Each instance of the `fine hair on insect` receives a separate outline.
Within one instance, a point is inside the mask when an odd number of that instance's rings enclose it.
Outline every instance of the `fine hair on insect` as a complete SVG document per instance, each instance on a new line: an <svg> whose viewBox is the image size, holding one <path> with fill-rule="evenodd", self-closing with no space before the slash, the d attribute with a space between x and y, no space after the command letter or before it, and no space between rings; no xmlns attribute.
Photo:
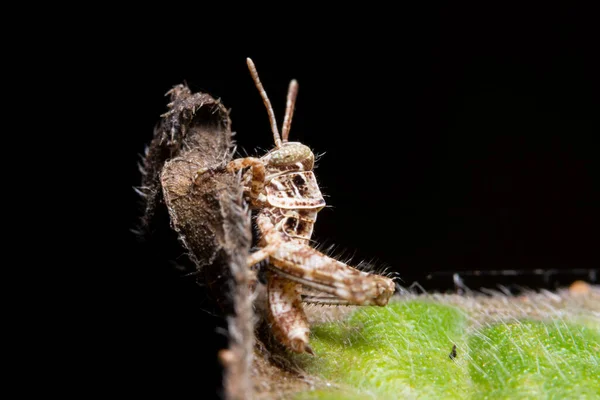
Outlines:
<svg viewBox="0 0 600 400"><path fill-rule="evenodd" d="M245 200L255 212L255 222L258 233L258 250L248 255L247 264L249 268L262 262L266 263L267 310L269 324L274 335L280 343L290 350L300 353L314 353L309 344L309 325L302 302L347 305L372 305L385 306L396 288L392 279L377 274L365 272L332 258L311 246L311 238L318 213L326 204L314 174L315 156L310 148L302 143L288 141L298 90L298 81L291 80L288 91L285 114L280 135L271 103L259 78L254 62L248 58L247 62L249 70L267 111L275 147L262 156L237 158L227 164L227 170L233 174L240 171Z"/></svg>

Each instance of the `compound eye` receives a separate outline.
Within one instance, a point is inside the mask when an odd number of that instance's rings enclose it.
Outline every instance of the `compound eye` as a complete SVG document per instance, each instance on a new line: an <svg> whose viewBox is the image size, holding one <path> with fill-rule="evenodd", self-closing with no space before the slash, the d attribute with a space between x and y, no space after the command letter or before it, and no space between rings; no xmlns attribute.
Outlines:
<svg viewBox="0 0 600 400"><path fill-rule="evenodd" d="M287 143L287 144L273 152L270 157L269 164L275 167L292 165L301 161L304 164L310 164L311 169L314 156L311 150L305 145L298 143Z"/></svg>

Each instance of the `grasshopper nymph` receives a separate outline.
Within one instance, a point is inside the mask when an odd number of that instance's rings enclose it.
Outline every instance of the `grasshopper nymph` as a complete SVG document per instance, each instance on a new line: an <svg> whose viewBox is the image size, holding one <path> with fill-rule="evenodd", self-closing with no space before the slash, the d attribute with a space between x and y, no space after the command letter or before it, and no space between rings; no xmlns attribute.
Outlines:
<svg viewBox="0 0 600 400"><path fill-rule="evenodd" d="M290 81L285 116L280 137L272 107L258 76L254 63L248 57L247 62L250 72L267 110L274 139L275 147L260 158L250 157L236 159L228 163L227 170L233 173L244 169L242 180L246 200L256 212L256 223L260 235L259 250L248 256L248 268L266 259L268 269L267 278L268 318L276 338L293 352L314 354L308 343L309 325L301 302L332 304L385 306L396 288L392 279L358 270L324 254L309 245L318 212L326 205L313 172L315 157L312 151L302 143L288 141L298 86L297 80ZM302 296L302 286L322 294Z"/></svg>

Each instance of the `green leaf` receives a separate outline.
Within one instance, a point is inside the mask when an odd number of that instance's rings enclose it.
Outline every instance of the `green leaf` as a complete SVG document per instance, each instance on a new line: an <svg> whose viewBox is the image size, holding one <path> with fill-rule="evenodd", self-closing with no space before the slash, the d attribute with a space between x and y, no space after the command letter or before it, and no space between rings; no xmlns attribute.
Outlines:
<svg viewBox="0 0 600 400"><path fill-rule="evenodd" d="M442 304L428 299L391 303L386 307L367 307L359 309L342 322L323 323L313 326L311 343L318 357L295 356L296 363L310 375L326 381L318 390L297 394L297 399L468 399L560 398L600 399L600 331L591 324L578 324L565 321L557 317L549 321L513 320L509 323L501 321L480 326L473 323L467 312L460 307ZM449 357L455 344L457 356Z"/></svg>

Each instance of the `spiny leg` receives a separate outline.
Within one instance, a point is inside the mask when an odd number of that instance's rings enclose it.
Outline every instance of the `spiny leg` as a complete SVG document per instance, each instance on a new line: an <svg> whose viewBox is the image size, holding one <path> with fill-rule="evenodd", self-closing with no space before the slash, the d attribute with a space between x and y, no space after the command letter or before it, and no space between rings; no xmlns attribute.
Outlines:
<svg viewBox="0 0 600 400"><path fill-rule="evenodd" d="M295 242L285 242L280 244L270 257L269 268L281 276L322 292L329 294L355 305L374 305L385 306L395 290L395 285L392 279L382 276L361 271L332 258L307 245Z"/></svg>
<svg viewBox="0 0 600 400"><path fill-rule="evenodd" d="M230 172L234 172L247 167L251 167L251 171L252 178L250 190L249 192L250 202L254 205L260 202L259 196L264 190L266 172L264 163L260 159L253 157L246 157L233 160L229 162L226 168Z"/></svg>
<svg viewBox="0 0 600 400"><path fill-rule="evenodd" d="M302 302L300 294L300 285L296 283L270 272L268 275L268 315L274 335L285 346L295 352L300 353L306 352L315 355L308 343L308 336L310 331L308 320L302 306Z"/></svg>

